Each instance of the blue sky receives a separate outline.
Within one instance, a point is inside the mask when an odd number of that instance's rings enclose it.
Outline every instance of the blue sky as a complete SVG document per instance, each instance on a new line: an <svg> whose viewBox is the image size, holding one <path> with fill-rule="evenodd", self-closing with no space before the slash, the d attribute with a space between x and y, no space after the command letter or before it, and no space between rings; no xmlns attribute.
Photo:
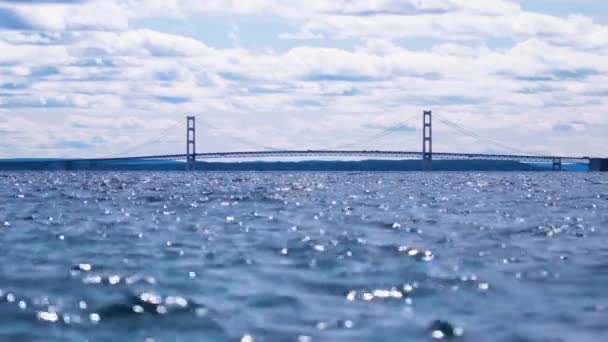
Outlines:
<svg viewBox="0 0 608 342"><path fill-rule="evenodd" d="M608 155L608 2L601 0L426 0L62 0L0 1L0 157L99 157L126 154L175 153L183 151L185 115L198 115L198 151L270 148L326 148L354 143L353 148L419 150L422 109L428 109L475 132L528 152L573 155ZM435 127L435 149L444 151L507 152L498 146L487 146L437 123ZM379 140L366 140L388 128L406 126Z"/></svg>

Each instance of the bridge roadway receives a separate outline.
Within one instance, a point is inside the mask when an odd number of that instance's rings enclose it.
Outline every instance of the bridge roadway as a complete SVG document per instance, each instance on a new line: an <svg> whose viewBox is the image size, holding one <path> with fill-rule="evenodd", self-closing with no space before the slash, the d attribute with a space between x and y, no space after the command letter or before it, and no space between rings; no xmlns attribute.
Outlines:
<svg viewBox="0 0 608 342"><path fill-rule="evenodd" d="M197 160L252 158L298 157L352 157L375 158L398 159L422 159L422 152L400 151L360 150L351 151L329 150L270 150L266 151L217 152L207 153L196 153ZM527 162L550 163L554 162L558 159L562 163L582 163L587 164L591 161L589 157L578 157L539 155L514 155L492 154L457 153L433 152L433 160L498 160ZM83 159L77 161L103 162L146 160L186 160L187 154L174 154L172 155L142 156L130 157Z"/></svg>

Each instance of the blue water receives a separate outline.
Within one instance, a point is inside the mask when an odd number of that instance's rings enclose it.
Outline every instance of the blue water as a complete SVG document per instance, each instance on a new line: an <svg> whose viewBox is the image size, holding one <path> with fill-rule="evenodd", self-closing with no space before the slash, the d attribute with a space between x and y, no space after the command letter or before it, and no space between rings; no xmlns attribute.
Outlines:
<svg viewBox="0 0 608 342"><path fill-rule="evenodd" d="M436 339L460 341L608 341L608 176L585 173L178 173L48 173L0 173L0 340L89 341L429 341Z"/></svg>

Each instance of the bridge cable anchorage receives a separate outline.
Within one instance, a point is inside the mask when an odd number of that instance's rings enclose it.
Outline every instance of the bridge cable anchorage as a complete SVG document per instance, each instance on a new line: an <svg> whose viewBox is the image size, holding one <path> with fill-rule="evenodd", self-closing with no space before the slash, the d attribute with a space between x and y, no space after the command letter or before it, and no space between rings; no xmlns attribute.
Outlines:
<svg viewBox="0 0 608 342"><path fill-rule="evenodd" d="M499 147L508 151L518 153L535 156L542 156L537 153L532 153L528 151L522 150L518 148L510 146L498 141L480 136L476 133L469 130L455 123L436 114L435 115L438 121L462 134L488 144Z"/></svg>
<svg viewBox="0 0 608 342"><path fill-rule="evenodd" d="M174 132L177 125L181 125L183 124L172 121L169 127L166 128L153 138L142 143L128 148L119 152L106 157L96 158L97 159L110 159L119 157L122 155L130 154L132 152L155 143L160 142L169 137L167 134L170 132Z"/></svg>

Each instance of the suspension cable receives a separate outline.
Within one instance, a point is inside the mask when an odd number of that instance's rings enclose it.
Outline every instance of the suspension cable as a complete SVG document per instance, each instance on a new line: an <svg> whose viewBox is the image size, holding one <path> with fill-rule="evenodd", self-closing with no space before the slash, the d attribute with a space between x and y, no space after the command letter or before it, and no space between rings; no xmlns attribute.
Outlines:
<svg viewBox="0 0 608 342"><path fill-rule="evenodd" d="M364 138L354 142L335 146L329 149L332 150L337 150L352 147L362 143L367 143L379 140L396 133L409 126L410 123L414 117L411 117L406 120L400 123L393 127L390 127L381 132L380 132L369 137Z"/></svg>
<svg viewBox="0 0 608 342"><path fill-rule="evenodd" d="M523 150L506 144L499 141L481 136L478 134L469 130L450 120L441 117L440 115L434 114L438 121L448 127L453 129L463 135L473 138L477 140L506 150L511 152L532 155L538 155L538 154Z"/></svg>
<svg viewBox="0 0 608 342"><path fill-rule="evenodd" d="M225 133L222 135L230 139L246 146L251 146L259 148L266 150L274 151L281 150L286 150L272 147L265 146L254 142L248 139L231 135ZM221 131L221 129L212 124L205 120L200 120L204 123L203 124L212 129L216 130Z"/></svg>
<svg viewBox="0 0 608 342"><path fill-rule="evenodd" d="M168 137L168 133L176 128L177 126L182 124L175 121L170 121L169 127L167 127L157 135L151 139L146 141L142 143L128 148L117 153L111 155L103 158L113 158L123 156L139 149L146 146L157 143L163 140Z"/></svg>

